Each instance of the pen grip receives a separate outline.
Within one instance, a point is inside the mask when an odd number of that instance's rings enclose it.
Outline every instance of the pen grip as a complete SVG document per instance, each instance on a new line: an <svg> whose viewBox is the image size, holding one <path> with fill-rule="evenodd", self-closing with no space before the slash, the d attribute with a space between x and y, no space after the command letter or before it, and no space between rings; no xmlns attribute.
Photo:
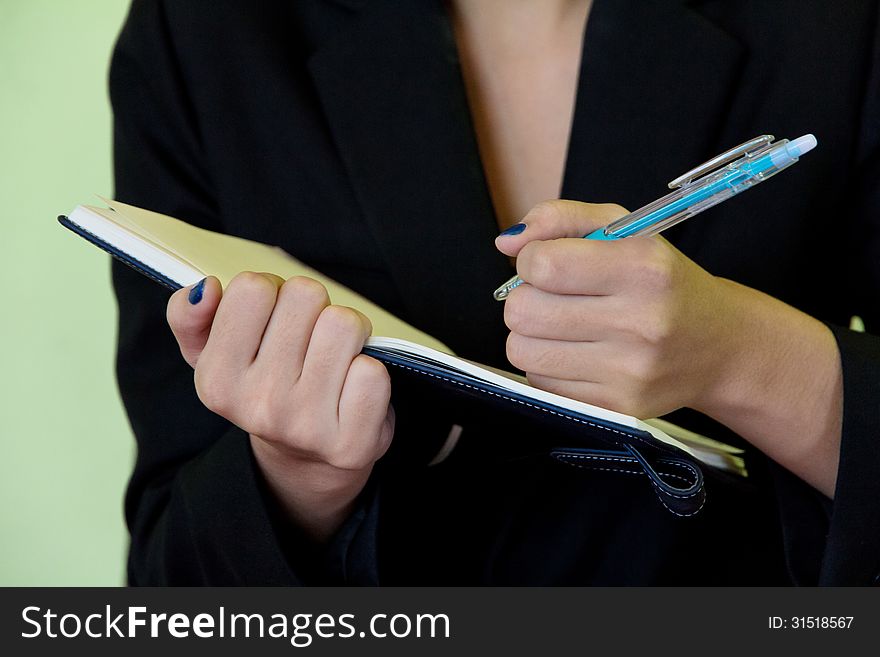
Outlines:
<svg viewBox="0 0 880 657"><path fill-rule="evenodd" d="M748 173L728 167L724 170L708 176L695 185L677 190L641 208L609 225L605 231L608 236L614 239L654 235L725 200L760 181Z"/></svg>
<svg viewBox="0 0 880 657"><path fill-rule="evenodd" d="M710 197L698 202L693 205L659 221L650 224L644 228L627 236L632 237L636 236L647 237L655 235L683 221L688 218L724 201L750 185L744 185L736 187L731 187L717 193Z"/></svg>

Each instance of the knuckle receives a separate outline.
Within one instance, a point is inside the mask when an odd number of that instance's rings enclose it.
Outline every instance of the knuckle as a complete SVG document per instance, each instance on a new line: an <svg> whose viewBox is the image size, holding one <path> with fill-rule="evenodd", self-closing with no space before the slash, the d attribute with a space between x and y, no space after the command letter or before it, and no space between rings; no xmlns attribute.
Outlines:
<svg viewBox="0 0 880 657"><path fill-rule="evenodd" d="M504 320L505 324L511 331L525 335L531 334L534 330L535 316L531 309L526 291L522 286L514 290L505 303L504 310Z"/></svg>
<svg viewBox="0 0 880 657"><path fill-rule="evenodd" d="M229 289L238 288L243 288L258 285L263 278L260 274L252 271L242 271L235 275L231 280L229 284Z"/></svg>
<svg viewBox="0 0 880 657"><path fill-rule="evenodd" d="M513 366L523 371L528 371L530 362L524 340L517 333L510 333L506 342L506 354L509 361Z"/></svg>
<svg viewBox="0 0 880 657"><path fill-rule="evenodd" d="M278 428L283 426L283 418L286 411L286 406L277 395L271 391L265 392L256 389L246 403L246 427L250 432L265 438L278 438L282 433Z"/></svg>
<svg viewBox="0 0 880 657"><path fill-rule="evenodd" d="M524 258L523 269L523 278L536 287L540 289L552 288L553 284L560 276L560 264L559 259L553 257L552 249L548 245L537 242L529 242L520 253L520 258Z"/></svg>
<svg viewBox="0 0 880 657"><path fill-rule="evenodd" d="M276 293L277 289L274 283L262 274L250 271L246 271L238 273L230 282L227 291L227 296L230 294L246 296L244 297L262 296Z"/></svg>
<svg viewBox="0 0 880 657"><path fill-rule="evenodd" d="M628 210L619 204L611 203L598 204L598 208L604 216L611 220L621 217L627 214Z"/></svg>
<svg viewBox="0 0 880 657"><path fill-rule="evenodd" d="M329 305L330 301L328 293L326 289L322 284L315 280L304 276L296 276L286 280L280 289L279 294L294 299L299 304L308 305L314 307L325 307Z"/></svg>
<svg viewBox="0 0 880 657"><path fill-rule="evenodd" d="M368 452L358 446L343 440L339 440L325 450L323 456L324 461L334 467L341 470L360 470L370 465L373 461Z"/></svg>
<svg viewBox="0 0 880 657"><path fill-rule="evenodd" d="M630 383L631 393L634 394L639 390L650 388L659 379L659 359L653 350L643 349L624 361L624 369L627 379Z"/></svg>
<svg viewBox="0 0 880 657"><path fill-rule="evenodd" d="M390 374L384 364L374 358L363 354L359 354L352 363L352 367L356 367L363 370L363 375L366 380L366 386L374 395L376 391L383 391L386 386L390 386L391 381Z"/></svg>
<svg viewBox="0 0 880 657"><path fill-rule="evenodd" d="M197 394L203 405L213 412L225 417L231 412L230 401L231 397L229 393L228 385L208 360L204 365L201 360L194 372L194 381Z"/></svg>
<svg viewBox="0 0 880 657"><path fill-rule="evenodd" d="M340 426L345 428L358 427L359 431L367 433L374 430L379 431L378 421L383 421L389 405L391 396L391 376L384 364L364 354L360 354L351 362L344 387L344 403L340 403L339 410Z"/></svg>
<svg viewBox="0 0 880 657"><path fill-rule="evenodd" d="M671 254L667 249L659 248L653 244L647 245L648 253L643 257L639 259L639 264L637 268L637 275L640 285L655 291L665 291L672 287L674 279L674 262Z"/></svg>
<svg viewBox="0 0 880 657"><path fill-rule="evenodd" d="M668 342L672 336L674 331L673 324L668 314L662 311L659 311L652 314L650 318L643 322L641 326L641 337L650 345L654 347L660 347Z"/></svg>
<svg viewBox="0 0 880 657"><path fill-rule="evenodd" d="M309 453L313 453L317 454L321 452L324 441L324 432L315 414L308 412L299 412L286 423L287 433L292 446L299 450Z"/></svg>
<svg viewBox="0 0 880 657"><path fill-rule="evenodd" d="M318 321L322 330L328 330L338 334L361 334L364 330L364 326L359 314L351 308L343 306L333 305L329 305L322 310Z"/></svg>
<svg viewBox="0 0 880 657"><path fill-rule="evenodd" d="M544 221L557 219L564 205L560 200L550 200L544 200L537 203L530 209L526 216L532 219L538 219Z"/></svg>

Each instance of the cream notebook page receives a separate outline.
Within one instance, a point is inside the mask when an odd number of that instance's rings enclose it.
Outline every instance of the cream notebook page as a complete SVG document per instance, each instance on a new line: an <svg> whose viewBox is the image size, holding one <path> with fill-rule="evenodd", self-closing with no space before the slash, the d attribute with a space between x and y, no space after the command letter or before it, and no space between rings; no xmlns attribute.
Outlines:
<svg viewBox="0 0 880 657"><path fill-rule="evenodd" d="M101 198L111 209L90 206L86 208L132 233L149 241L169 254L185 262L203 274L216 276L225 288L233 277L243 271L271 272L285 279L295 276L306 276L321 282L328 290L333 304L354 307L371 319L374 335L393 337L418 343L446 353L451 353L448 347L435 338L413 327L362 296L289 255L281 249L249 240L202 229L182 221L120 202ZM197 282L188 280L185 285Z"/></svg>

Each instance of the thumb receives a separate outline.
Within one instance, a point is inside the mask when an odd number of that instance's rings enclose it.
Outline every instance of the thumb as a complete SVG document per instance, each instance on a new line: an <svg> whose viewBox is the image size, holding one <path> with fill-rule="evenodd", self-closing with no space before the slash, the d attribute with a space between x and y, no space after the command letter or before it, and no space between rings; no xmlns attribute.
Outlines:
<svg viewBox="0 0 880 657"><path fill-rule="evenodd" d="M528 212L521 222L501 233L495 240L496 247L504 254L513 257L528 243L535 240L548 240L562 238L582 237L627 214L627 209L615 204L597 204L566 200L552 200L539 203Z"/></svg>
<svg viewBox="0 0 880 657"><path fill-rule="evenodd" d="M219 280L214 277L208 277L195 284L178 290L170 297L166 312L167 321L179 345L181 353L188 364L194 368L208 339L213 321L222 296L222 290Z"/></svg>

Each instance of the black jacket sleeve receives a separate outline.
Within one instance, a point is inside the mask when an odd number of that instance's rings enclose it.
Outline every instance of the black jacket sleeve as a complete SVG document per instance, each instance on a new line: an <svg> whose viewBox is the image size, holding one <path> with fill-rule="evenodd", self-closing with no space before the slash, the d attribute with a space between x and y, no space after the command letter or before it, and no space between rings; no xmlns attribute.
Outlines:
<svg viewBox="0 0 880 657"><path fill-rule="evenodd" d="M843 380L843 418L839 467L834 500L827 500L789 473L779 472L776 480L779 488L783 530L790 574L795 583L846 586L880 584L880 18L875 16L874 46L868 57L861 125L855 129L854 168L840 211L844 216L835 232L846 244L849 261L841 264L846 272L844 288L839 293L852 313L864 321L864 333L829 324L840 351Z"/></svg>
<svg viewBox="0 0 880 657"><path fill-rule="evenodd" d="M874 47L869 57L869 69L857 153L859 168L852 185L855 204L851 213L856 226L850 232L852 259L849 292L852 296L855 313L863 318L866 334L843 330L835 331L841 355L844 383L844 418L838 480L820 583L844 585L865 584L880 584L880 9L876 9Z"/></svg>
<svg viewBox="0 0 880 657"><path fill-rule="evenodd" d="M880 338L845 330L835 330L842 359L844 387L844 410L840 459L837 484L819 583L830 585L859 585L880 583L880 471Z"/></svg>
<svg viewBox="0 0 880 657"><path fill-rule="evenodd" d="M125 510L131 537L128 574L131 585L237 584L368 583L375 580L372 524L375 495L369 488L349 521L327 547L318 550L282 520L263 483L245 432L207 410L196 397L191 368L183 361L164 318L168 291L115 262L112 275L119 306L117 373L120 390L138 444L137 459L127 492ZM110 70L110 87L114 116L114 147L117 199L158 211L216 230L219 219L195 115L187 95L188 83L176 61L172 31L159 0L135 0L116 46Z"/></svg>
<svg viewBox="0 0 880 657"><path fill-rule="evenodd" d="M832 585L880 584L880 15L878 24L865 92L865 101L856 155L858 164L851 186L853 202L851 213L852 228L849 232L852 257L846 294L852 297L853 314L863 318L865 333L833 328L841 355L844 395L842 438L838 476L827 541L820 574L820 583Z"/></svg>

